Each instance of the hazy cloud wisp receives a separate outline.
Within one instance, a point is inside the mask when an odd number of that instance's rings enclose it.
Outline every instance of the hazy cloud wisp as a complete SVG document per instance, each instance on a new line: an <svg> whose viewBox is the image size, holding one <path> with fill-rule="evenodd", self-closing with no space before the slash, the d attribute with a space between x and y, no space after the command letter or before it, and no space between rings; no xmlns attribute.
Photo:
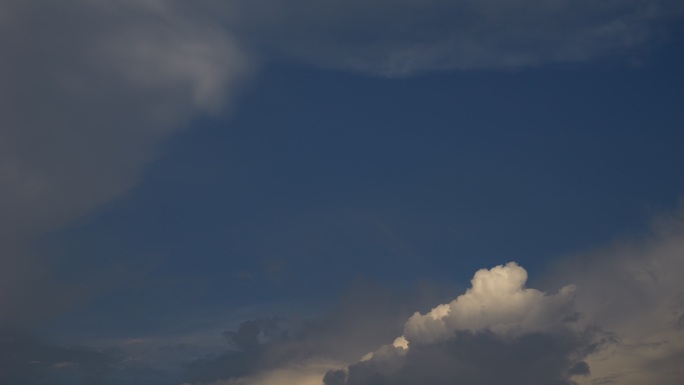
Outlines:
<svg viewBox="0 0 684 385"><path fill-rule="evenodd" d="M501 0L346 0L334 0L323 3L313 0L296 0L285 3L270 0L227 3L225 11L227 23L249 41L270 55L324 67L364 72L388 76L406 76L422 71L517 68L558 63L579 63L616 54L628 54L635 49L639 50L664 37L658 24L680 16L684 6L676 0L614 0L610 1L572 0L550 1L534 0L509 1Z"/></svg>
<svg viewBox="0 0 684 385"><path fill-rule="evenodd" d="M44 277L37 273L43 264L30 249L31 242L39 235L58 228L125 193L139 180L147 164L154 159L159 143L170 134L186 125L197 113L222 110L230 96L251 71L250 61L228 32L200 14L183 14L169 1L113 1L78 0L70 2L38 1L34 2L4 1L0 23L0 48L3 52L0 68L0 215L0 280L3 293L27 293L44 284ZM17 302L44 302L37 299L0 297L0 321L16 316Z"/></svg>

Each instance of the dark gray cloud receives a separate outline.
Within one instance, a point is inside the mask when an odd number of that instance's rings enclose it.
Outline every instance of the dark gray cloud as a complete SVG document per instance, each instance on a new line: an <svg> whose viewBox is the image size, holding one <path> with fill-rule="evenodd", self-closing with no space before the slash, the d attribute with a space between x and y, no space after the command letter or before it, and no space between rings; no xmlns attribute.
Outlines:
<svg viewBox="0 0 684 385"><path fill-rule="evenodd" d="M200 384L219 382L276 384L284 378L297 378L290 381L317 381L319 385L327 369L340 366L345 362L354 362L364 354L378 346L390 342L402 331L404 322L413 309L424 307L426 303L434 302L438 291L431 289L417 289L411 294L393 291L378 285L365 282L358 282L321 316L306 320L295 321L277 317L261 318L242 322L237 329L223 333L231 343L231 348L222 354L188 362L184 379L187 383Z"/></svg>
<svg viewBox="0 0 684 385"><path fill-rule="evenodd" d="M323 378L323 384L328 385L345 385L348 378L347 370L336 369L338 370L331 370L327 372Z"/></svg>
<svg viewBox="0 0 684 385"><path fill-rule="evenodd" d="M114 367L125 359L125 355L121 351L111 350L103 352L85 348L59 346L46 342L35 336L17 330L5 331L0 332L0 383L22 385L64 384L69 383L81 384L110 383L108 380L115 371Z"/></svg>
<svg viewBox="0 0 684 385"><path fill-rule="evenodd" d="M300 339L299 332L295 326L288 323L286 319L278 317L269 317L243 321L236 330L227 331L222 334L227 340L230 349L216 356L206 357L188 362L185 368L184 380L191 382L210 382L217 379L240 377L255 373L262 369L267 363L267 356L271 350L279 349L291 352L296 356L283 355L286 361L304 353L301 349L295 349L291 348L292 343ZM282 364L283 359L277 359L276 365Z"/></svg>
<svg viewBox="0 0 684 385"><path fill-rule="evenodd" d="M589 352L592 338L584 334L562 333L533 333L511 338L506 338L489 331L477 332L462 331L457 333L450 339L433 344L420 345L410 349L397 369L382 367L383 361L370 360L353 365L349 369L347 385L378 385L382 384L403 385L432 384L436 385L459 384L470 384L493 385L497 384L562 385L569 385L573 383L568 377L574 374L585 374L571 371L582 365L579 360ZM334 381L326 384L333 385Z"/></svg>
<svg viewBox="0 0 684 385"><path fill-rule="evenodd" d="M243 321L235 328L222 333L217 329L214 334L205 330L190 330L177 335L157 335L128 339L101 340L83 347L57 343L6 328L0 331L0 384L6 380L18 385L50 384L57 385L67 384L90 385L101 384L178 385L184 382L196 384L213 383L217 381L252 381L256 379L277 385L279 379L291 377L296 385L304 372L306 379L317 378L318 384L328 368L341 366L340 362L353 362L366 352L391 340L403 327L403 322L414 308L423 308L438 297L434 289L420 289L411 294L393 291L376 284L358 281L353 287L330 306L322 315L305 319L278 317L255 318Z"/></svg>
<svg viewBox="0 0 684 385"><path fill-rule="evenodd" d="M241 323L237 331L228 331L224 332L224 336L230 340L234 344L237 349L244 350L252 350L256 349L260 346L274 340L286 339L289 334L285 326L286 320L278 317L271 317L269 318L252 320L246 321Z"/></svg>
<svg viewBox="0 0 684 385"><path fill-rule="evenodd" d="M16 328L4 328L0 333L0 384L27 385L178 385L180 381L180 362L198 358L198 354L205 355L207 350L190 344L177 344L173 346L158 346L155 342L142 339L111 341L103 341L85 346L57 342Z"/></svg>

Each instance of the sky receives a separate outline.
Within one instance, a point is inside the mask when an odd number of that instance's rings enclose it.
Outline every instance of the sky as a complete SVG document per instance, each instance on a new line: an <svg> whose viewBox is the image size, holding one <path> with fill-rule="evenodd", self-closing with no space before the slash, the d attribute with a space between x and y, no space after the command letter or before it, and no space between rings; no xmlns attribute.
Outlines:
<svg viewBox="0 0 684 385"><path fill-rule="evenodd" d="M512 0L248 0L68 0L0 0L0 277L0 385L497 385L679 385L684 374L684 221L684 5L681 0Z"/></svg>

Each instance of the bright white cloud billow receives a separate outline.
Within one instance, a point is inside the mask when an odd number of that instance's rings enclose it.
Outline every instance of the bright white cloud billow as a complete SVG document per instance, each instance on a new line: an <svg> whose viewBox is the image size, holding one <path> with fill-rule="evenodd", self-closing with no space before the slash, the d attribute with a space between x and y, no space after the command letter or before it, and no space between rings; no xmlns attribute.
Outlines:
<svg viewBox="0 0 684 385"><path fill-rule="evenodd" d="M572 315L573 286L566 286L556 295L550 296L534 289L524 287L527 277L526 270L513 262L503 266L498 266L488 270L484 269L477 272L472 280L472 288L449 304L439 305L424 315L417 313L410 318L406 324L405 335L410 344L429 343L450 338L457 331L467 330L474 332L489 330L501 335L519 335L525 333L543 331L553 328L566 317Z"/></svg>

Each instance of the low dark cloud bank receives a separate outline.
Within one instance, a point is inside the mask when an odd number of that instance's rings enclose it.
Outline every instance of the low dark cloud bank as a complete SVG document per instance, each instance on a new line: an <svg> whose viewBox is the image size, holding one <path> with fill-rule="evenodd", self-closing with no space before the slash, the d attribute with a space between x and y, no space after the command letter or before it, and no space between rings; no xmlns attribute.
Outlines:
<svg viewBox="0 0 684 385"><path fill-rule="evenodd" d="M0 384L22 384L41 385L71 383L93 384L97 383L108 384L110 376L116 372L115 367L121 364L125 357L123 353L115 349L110 349L106 351L98 351L82 347L66 347L51 343L28 333L18 330L3 330L0 334Z"/></svg>
<svg viewBox="0 0 684 385"><path fill-rule="evenodd" d="M593 345L591 336L586 335L541 333L534 333L508 340L490 332L456 332L453 337L446 341L414 348L407 353L398 369L387 368L386 363L370 361L353 365L349 369L347 381L326 381L325 385L347 384L351 385L390 384L403 385L424 383L437 385L458 384L473 384L492 385L496 384L567 385L572 383L567 377L577 374L587 374L587 364L579 360L591 352Z"/></svg>
<svg viewBox="0 0 684 385"><path fill-rule="evenodd" d="M266 383L276 384L284 369L300 381L311 381L310 376L319 383L326 370L357 359L368 351L393 339L403 328L404 319L417 307L422 308L438 295L435 289L423 288L411 294L396 292L379 285L361 282L357 282L347 293L342 296L325 315L312 319L295 321L280 317L270 317L243 321L236 330L227 331L223 334L231 348L220 355L192 361L186 365L184 379L188 383L212 383L218 380ZM262 373L275 373L274 378L253 378Z"/></svg>

